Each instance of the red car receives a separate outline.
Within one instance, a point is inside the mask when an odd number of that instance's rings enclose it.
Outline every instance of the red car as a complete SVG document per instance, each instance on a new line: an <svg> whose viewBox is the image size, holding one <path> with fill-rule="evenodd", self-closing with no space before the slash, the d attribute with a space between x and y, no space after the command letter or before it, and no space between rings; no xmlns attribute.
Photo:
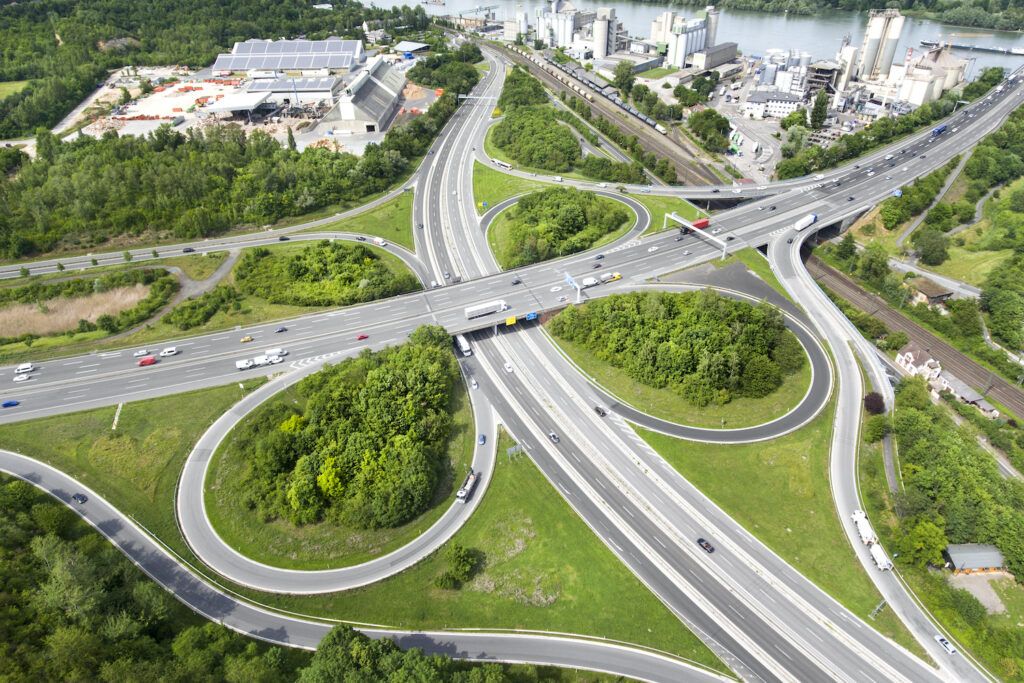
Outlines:
<svg viewBox="0 0 1024 683"><path fill-rule="evenodd" d="M154 356L145 356L138 361L137 366L146 366L156 364L157 360Z"/></svg>
<svg viewBox="0 0 1024 683"><path fill-rule="evenodd" d="M364 334L360 334L359 336L358 334L357 340L364 340L368 338L368 335Z"/></svg>

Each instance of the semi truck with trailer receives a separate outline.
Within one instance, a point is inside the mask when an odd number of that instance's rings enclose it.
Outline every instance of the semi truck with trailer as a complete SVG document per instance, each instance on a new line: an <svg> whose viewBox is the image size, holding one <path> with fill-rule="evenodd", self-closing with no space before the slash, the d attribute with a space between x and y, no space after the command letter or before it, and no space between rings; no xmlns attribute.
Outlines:
<svg viewBox="0 0 1024 683"><path fill-rule="evenodd" d="M879 571L887 571L892 569L893 565L880 545L876 543L869 546L869 552L871 557Z"/></svg>
<svg viewBox="0 0 1024 683"><path fill-rule="evenodd" d="M817 215L812 213L805 216L798 220L793 226L796 231L801 231L805 229L817 221Z"/></svg>
<svg viewBox="0 0 1024 683"><path fill-rule="evenodd" d="M456 501L465 504L471 497L479 476L479 474L471 469L470 470L462 485L456 495Z"/></svg>
<svg viewBox="0 0 1024 683"><path fill-rule="evenodd" d="M877 536L873 530L865 513L861 510L854 510L851 516L860 538L864 545L872 545L878 542Z"/></svg>
<svg viewBox="0 0 1024 683"><path fill-rule="evenodd" d="M496 300L488 303L467 307L464 312L468 320L497 312L506 311L508 307L504 300Z"/></svg>

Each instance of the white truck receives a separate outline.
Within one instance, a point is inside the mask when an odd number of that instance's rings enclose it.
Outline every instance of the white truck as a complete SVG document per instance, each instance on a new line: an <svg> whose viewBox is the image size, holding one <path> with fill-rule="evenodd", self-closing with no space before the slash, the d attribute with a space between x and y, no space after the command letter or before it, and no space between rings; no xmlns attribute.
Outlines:
<svg viewBox="0 0 1024 683"><path fill-rule="evenodd" d="M893 564L889 559L884 551L879 544L876 543L869 546L869 550L871 557L879 571L885 571L892 570Z"/></svg>
<svg viewBox="0 0 1024 683"><path fill-rule="evenodd" d="M462 354L467 357L472 355L472 350L470 345L466 337L462 334L456 334L456 340Z"/></svg>
<svg viewBox="0 0 1024 683"><path fill-rule="evenodd" d="M854 510L851 517L857 530L861 540L864 545L872 545L878 542L877 536L873 530L865 513L861 510Z"/></svg>
<svg viewBox="0 0 1024 683"><path fill-rule="evenodd" d="M599 280L603 283L605 283L621 279L621 274L617 272L609 272L601 275Z"/></svg>
<svg viewBox="0 0 1024 683"><path fill-rule="evenodd" d="M465 308L465 314L468 320L490 314L507 310L508 307L505 301L500 300Z"/></svg>
<svg viewBox="0 0 1024 683"><path fill-rule="evenodd" d="M598 279L591 277L587 277L583 279L581 284L582 288L586 288L598 285L599 283Z"/></svg>
<svg viewBox="0 0 1024 683"><path fill-rule="evenodd" d="M237 370L245 370L250 369L255 366L251 359L243 359L235 362L235 366Z"/></svg>
<svg viewBox="0 0 1024 683"><path fill-rule="evenodd" d="M261 355L253 358L251 362L254 366L259 367L265 366L270 364L270 357L266 355Z"/></svg>
<svg viewBox="0 0 1024 683"><path fill-rule="evenodd" d="M465 479L463 484L457 492L456 497L456 502L465 504L471 497L479 476L479 474L470 469L469 473Z"/></svg>
<svg viewBox="0 0 1024 683"><path fill-rule="evenodd" d="M288 355L288 350L281 348L275 348L271 349L264 350L264 355L270 357L277 356L282 357Z"/></svg>
<svg viewBox="0 0 1024 683"><path fill-rule="evenodd" d="M817 215L812 213L805 216L797 221L793 226L796 231L801 231L805 229L817 221Z"/></svg>
<svg viewBox="0 0 1024 683"><path fill-rule="evenodd" d="M379 237L374 237L373 240L373 244L377 246L383 247L387 246L388 243L386 241Z"/></svg>

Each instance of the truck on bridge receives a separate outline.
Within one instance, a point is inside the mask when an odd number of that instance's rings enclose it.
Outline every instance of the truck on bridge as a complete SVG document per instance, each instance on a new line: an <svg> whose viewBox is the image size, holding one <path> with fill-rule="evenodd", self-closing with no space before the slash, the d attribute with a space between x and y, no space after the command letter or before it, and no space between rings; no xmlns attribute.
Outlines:
<svg viewBox="0 0 1024 683"><path fill-rule="evenodd" d="M805 216L798 220L793 226L796 231L801 231L805 229L817 221L818 218L817 215L812 213Z"/></svg>
<svg viewBox="0 0 1024 683"><path fill-rule="evenodd" d="M472 319L493 313L507 310L508 306L504 300L498 300L479 305L467 307L465 313L467 319Z"/></svg>

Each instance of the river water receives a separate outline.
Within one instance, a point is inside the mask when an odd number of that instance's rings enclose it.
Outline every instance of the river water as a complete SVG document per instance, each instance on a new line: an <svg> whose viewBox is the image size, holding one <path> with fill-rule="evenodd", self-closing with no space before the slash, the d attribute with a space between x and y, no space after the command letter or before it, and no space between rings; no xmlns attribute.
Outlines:
<svg viewBox="0 0 1024 683"><path fill-rule="evenodd" d="M789 49L796 48L810 53L815 60L835 58L844 35L849 34L853 45L860 47L867 24L868 14L833 10L820 11L815 15L788 15L721 9L717 42L736 42L744 55L759 56L771 48ZM922 49L919 40L940 40L939 34L960 33L974 33L987 35L955 37L950 40L957 43L1001 47L1024 47L1024 36L1019 33L949 26L941 23L907 17L895 59L899 60L911 46L916 53ZM699 7L673 7L666 4L619 1L612 3L595 0L571 0L578 9L586 9L613 6L629 35L649 38L651 21L664 11L671 10L682 16L693 17ZM447 0L445 5L424 4L427 14L444 15L472 9L482 5L496 5L495 15L498 20L513 18L517 11L526 11L531 25L535 24L535 11L547 4L528 0ZM1011 71L1024 63L1024 57L954 50L956 56L975 60L968 69L968 78L973 79L986 66L1002 66Z"/></svg>

